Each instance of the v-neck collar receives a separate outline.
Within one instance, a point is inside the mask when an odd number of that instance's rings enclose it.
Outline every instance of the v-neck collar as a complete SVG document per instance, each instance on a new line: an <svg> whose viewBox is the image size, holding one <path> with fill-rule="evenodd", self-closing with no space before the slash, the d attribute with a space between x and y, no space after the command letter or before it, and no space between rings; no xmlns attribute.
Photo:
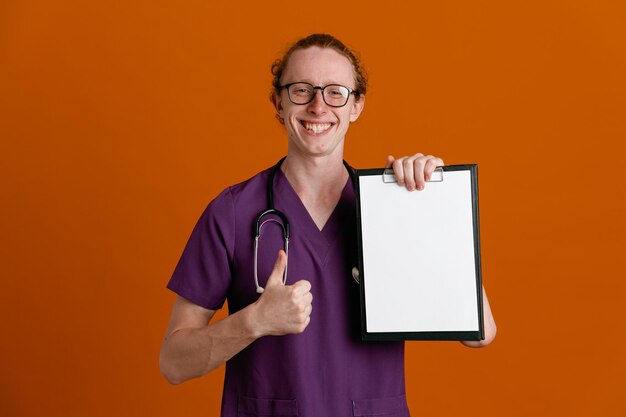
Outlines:
<svg viewBox="0 0 626 417"><path fill-rule="evenodd" d="M334 244L341 231L342 224L346 221L346 217L351 217L349 213L351 203L354 199L354 191L352 182L349 176L343 189L339 199L330 216L321 231L317 226L306 208L283 172L280 170L277 171L274 187L274 193L279 197L274 199L274 203L276 208L286 213L290 221L290 227L292 236L301 236L312 243L318 253L319 259L325 262L328 252Z"/></svg>

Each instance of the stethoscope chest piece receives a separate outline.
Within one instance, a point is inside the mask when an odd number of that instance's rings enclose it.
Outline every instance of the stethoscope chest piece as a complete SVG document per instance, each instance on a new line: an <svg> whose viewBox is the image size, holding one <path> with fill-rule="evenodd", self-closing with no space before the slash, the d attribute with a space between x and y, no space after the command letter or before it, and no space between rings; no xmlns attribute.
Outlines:
<svg viewBox="0 0 626 417"><path fill-rule="evenodd" d="M354 280L358 285L359 283L359 271L357 267L356 266L352 268L352 276Z"/></svg>

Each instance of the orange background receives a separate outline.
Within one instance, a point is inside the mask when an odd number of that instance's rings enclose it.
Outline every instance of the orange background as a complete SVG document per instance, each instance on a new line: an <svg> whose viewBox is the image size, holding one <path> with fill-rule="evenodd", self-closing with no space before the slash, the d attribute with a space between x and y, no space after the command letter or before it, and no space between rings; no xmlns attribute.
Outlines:
<svg viewBox="0 0 626 417"><path fill-rule="evenodd" d="M371 80L365 111L348 134L346 159L358 168L381 166L388 152L397 156L420 151L442 156L447 163L478 163L484 281L500 331L493 346L475 351L456 343L412 342L407 345L407 393L414 416L625 416L623 393L626 388L626 313L624 143L626 139L626 3L622 1L559 1L323 2L319 3L214 1L74 1L8 0L0 5L0 151L2 272L0 367L0 416L217 416L224 369L180 386L169 386L158 371L158 352L174 296L164 288L198 217L208 202L226 186L245 179L276 161L285 151L285 137L268 100L271 62L293 41L312 32L331 32L361 53Z"/></svg>

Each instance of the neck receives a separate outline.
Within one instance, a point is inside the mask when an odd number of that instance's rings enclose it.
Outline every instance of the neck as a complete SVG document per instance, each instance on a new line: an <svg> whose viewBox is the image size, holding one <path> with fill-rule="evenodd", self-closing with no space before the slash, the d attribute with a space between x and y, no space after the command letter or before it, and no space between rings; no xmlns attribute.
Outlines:
<svg viewBox="0 0 626 417"><path fill-rule="evenodd" d="M304 157L297 155L289 154L282 165L281 169L298 195L323 195L334 190L342 190L348 178L348 173L343 164L342 154L338 153L337 155L330 155L323 157Z"/></svg>
<svg viewBox="0 0 626 417"><path fill-rule="evenodd" d="M289 153L281 167L287 179L307 210L312 219L321 231L337 205L349 176L343 164L342 154L338 153L338 157L330 156L312 158L299 156Z"/></svg>

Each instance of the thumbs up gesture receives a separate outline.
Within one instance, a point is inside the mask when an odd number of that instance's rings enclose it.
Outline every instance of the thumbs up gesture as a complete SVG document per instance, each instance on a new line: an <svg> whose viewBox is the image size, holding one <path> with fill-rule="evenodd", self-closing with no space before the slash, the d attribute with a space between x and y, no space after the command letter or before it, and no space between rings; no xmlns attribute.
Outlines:
<svg viewBox="0 0 626 417"><path fill-rule="evenodd" d="M280 250L272 272L268 279L261 297L253 304L255 309L254 318L254 324L257 330L263 335L278 335L302 333L309 324L312 307L311 283L305 280L298 281L292 285L283 284L282 279L286 266L287 258L284 251Z"/></svg>

